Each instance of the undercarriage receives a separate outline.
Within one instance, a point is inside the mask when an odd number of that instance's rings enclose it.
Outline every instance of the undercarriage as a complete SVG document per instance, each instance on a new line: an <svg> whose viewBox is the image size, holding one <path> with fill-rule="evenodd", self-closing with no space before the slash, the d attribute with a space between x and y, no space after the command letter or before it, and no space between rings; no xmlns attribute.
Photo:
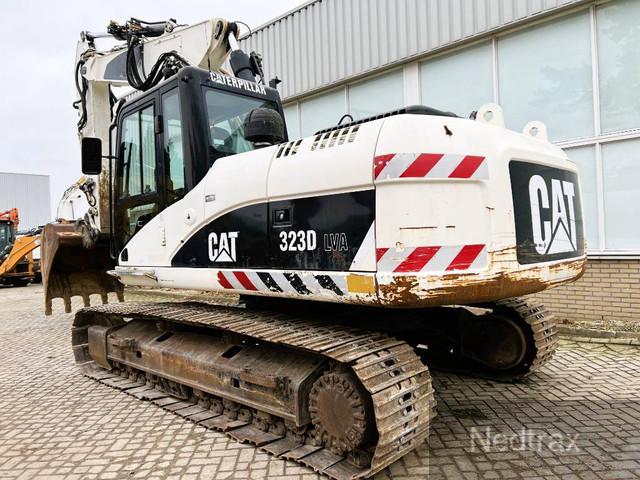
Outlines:
<svg viewBox="0 0 640 480"><path fill-rule="evenodd" d="M555 324L544 308L518 299L474 308L441 308L418 311L392 310L296 303L240 306L235 307L198 303L113 304L81 309L76 316L72 335L75 359L87 375L103 383L156 404L202 426L224 432L239 441L251 443L274 455L296 461L338 480L370 477L426 440L436 404L427 365L500 380L516 380L547 363L556 348Z"/></svg>

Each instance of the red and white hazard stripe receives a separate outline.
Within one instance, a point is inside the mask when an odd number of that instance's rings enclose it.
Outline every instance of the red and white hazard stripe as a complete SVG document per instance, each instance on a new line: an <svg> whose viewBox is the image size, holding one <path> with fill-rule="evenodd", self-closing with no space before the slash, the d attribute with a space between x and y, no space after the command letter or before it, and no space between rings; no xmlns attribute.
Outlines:
<svg viewBox="0 0 640 480"><path fill-rule="evenodd" d="M398 252L395 248L376 248L378 272L389 273L412 273L451 272L482 268L487 266L487 257L486 244L472 244L459 246L424 246L408 248Z"/></svg>
<svg viewBox="0 0 640 480"><path fill-rule="evenodd" d="M488 179L487 161L485 156L435 153L390 153L374 157L374 176L376 180L404 178L461 179Z"/></svg>
<svg viewBox="0 0 640 480"><path fill-rule="evenodd" d="M242 271L226 271L228 272L219 271L217 275L218 281L223 288L228 289L252 291L258 291L260 288L255 284L257 283L255 278L252 280L246 272Z"/></svg>

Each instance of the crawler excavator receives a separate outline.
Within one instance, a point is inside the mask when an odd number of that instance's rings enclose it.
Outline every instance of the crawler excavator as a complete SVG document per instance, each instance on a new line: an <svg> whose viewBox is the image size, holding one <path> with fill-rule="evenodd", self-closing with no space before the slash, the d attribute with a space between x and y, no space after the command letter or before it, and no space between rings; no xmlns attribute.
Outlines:
<svg viewBox="0 0 640 480"><path fill-rule="evenodd" d="M123 42L103 52L95 46L100 35L83 32L77 51L76 79L84 179L65 193L56 222L44 227L43 270L48 314L54 298L62 298L69 312L73 295L82 296L86 306L75 314L72 337L75 359L87 376L283 458L289 458L338 480L370 477L424 442L434 413L434 394L427 365L509 382L523 377L548 362L558 345L553 317L543 306L519 297L578 279L586 266L585 245L578 171L563 151L548 142L544 124L533 120L521 133L505 129L502 110L495 103L481 106L467 118L420 105L329 127L305 138L289 139L275 82L264 83L260 55L239 50L237 24L218 19L183 27L172 20L151 24L133 18L124 24L110 23L107 35ZM123 285L236 293L244 301L230 306L211 302L106 303L110 291L122 299ZM101 294L104 305L90 306L90 295ZM116 92L116 87L129 87L129 93Z"/></svg>

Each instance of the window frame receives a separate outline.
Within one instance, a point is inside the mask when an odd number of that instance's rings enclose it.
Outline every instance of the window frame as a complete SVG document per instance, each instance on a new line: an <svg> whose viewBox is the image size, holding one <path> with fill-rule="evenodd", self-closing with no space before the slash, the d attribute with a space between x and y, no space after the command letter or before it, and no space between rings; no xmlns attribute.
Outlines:
<svg viewBox="0 0 640 480"><path fill-rule="evenodd" d="M152 106L153 110L153 127L155 162L154 172L156 187L154 191L121 197L120 194L122 162L122 147L123 129L119 127L116 137L117 152L115 166L113 192L114 203L113 214L113 223L114 229L122 212L145 204L157 203L160 211L165 208L166 202L165 182L163 176L164 169L159 154L161 146L161 136L156 128L156 119L159 114L159 97L157 91L150 97L139 103L133 102L123 108L118 117L118 125L123 125L127 117L136 114L140 115L142 111ZM134 235L123 242L122 232L112 231L112 237L115 248L114 252L117 257ZM140 161L141 175L143 170L142 157L142 124L140 120L139 124L140 144ZM140 181L143 182L143 176Z"/></svg>
<svg viewBox="0 0 640 480"><path fill-rule="evenodd" d="M116 140L117 150L117 158L115 164L115 178L117 179L114 186L116 203L128 202L131 199L136 199L142 197L151 197L162 192L164 185L159 174L158 153L159 144L158 139L159 135L155 128L155 119L158 114L158 109L155 96L153 96L145 102L139 104L135 104L132 108L123 110L117 124L123 124L127 117L135 114L139 114L150 106L153 107L154 127L154 142L155 158L156 162L154 172L156 186L154 191L144 193L142 189L142 183L144 180L143 173L142 150L142 121L138 122L138 132L140 140L140 149L139 153L140 157L141 181L141 193L124 197L120 197L120 177L123 163L121 157L122 153L122 144L123 130L119 129Z"/></svg>
<svg viewBox="0 0 640 480"><path fill-rule="evenodd" d="M246 153L256 149L248 150L245 152L232 153L217 149L212 143L208 126L210 121L209 114L208 97L210 92L219 93L228 97L249 98L258 102L261 101L264 103L270 103L273 110L279 113L284 118L283 110L277 101L273 99L265 97L242 93L205 84L201 86L203 105L207 129L207 143L210 150L213 150L213 163L218 159L237 154ZM243 140L246 141L246 140L243 135Z"/></svg>

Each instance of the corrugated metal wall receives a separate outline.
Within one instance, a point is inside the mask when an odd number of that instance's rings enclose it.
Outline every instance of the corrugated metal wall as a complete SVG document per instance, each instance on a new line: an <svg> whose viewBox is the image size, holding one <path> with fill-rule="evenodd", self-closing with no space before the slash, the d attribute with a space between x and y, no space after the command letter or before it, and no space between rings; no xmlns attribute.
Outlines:
<svg viewBox="0 0 640 480"><path fill-rule="evenodd" d="M255 50L263 55L267 80L277 76L284 81L280 89L283 99L294 97L380 68L503 28L534 17L585 2L585 0L316 0L259 28L241 41L242 48L248 52Z"/></svg>
<svg viewBox="0 0 640 480"><path fill-rule="evenodd" d="M20 221L19 230L25 230L46 224L51 221L50 184L49 175L37 175L0 172L0 212L16 207L19 209Z"/></svg>

